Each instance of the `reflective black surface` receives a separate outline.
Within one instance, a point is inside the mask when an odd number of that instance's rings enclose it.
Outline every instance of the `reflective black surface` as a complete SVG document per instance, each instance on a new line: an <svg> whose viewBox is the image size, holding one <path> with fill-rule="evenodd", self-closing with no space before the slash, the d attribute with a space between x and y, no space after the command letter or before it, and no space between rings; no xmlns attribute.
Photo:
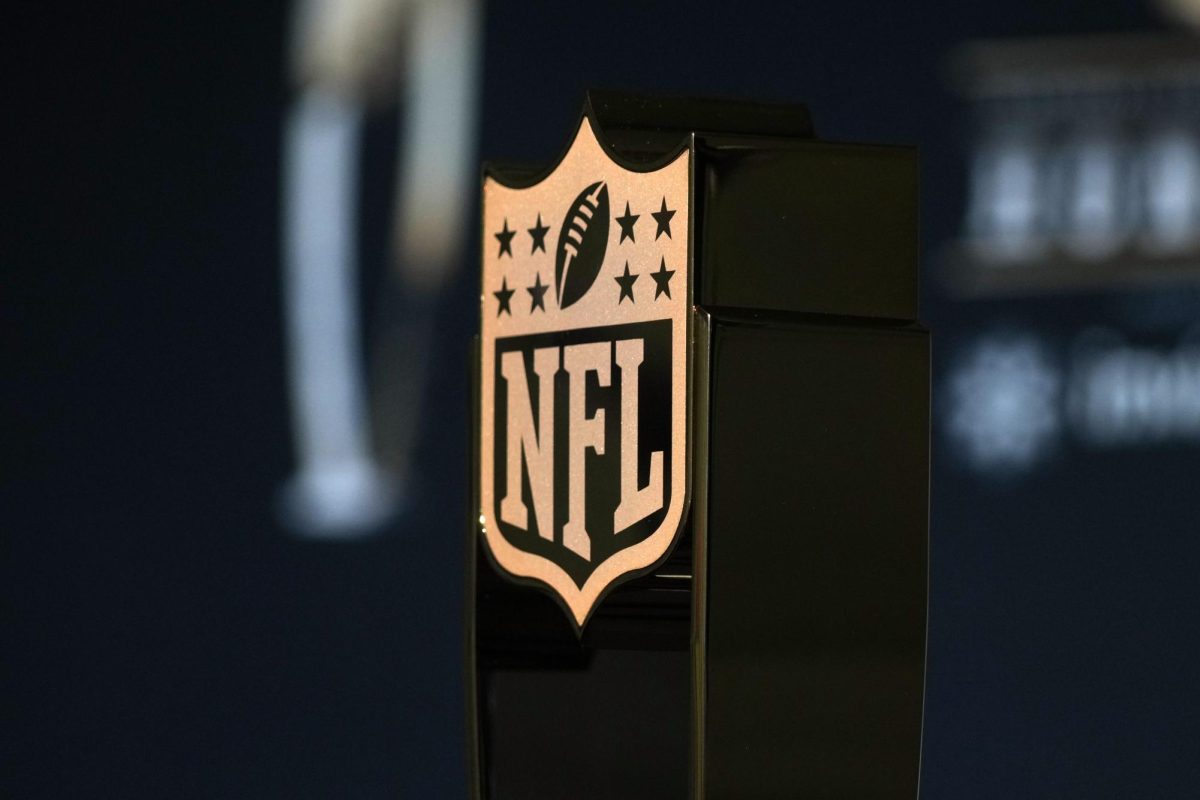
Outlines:
<svg viewBox="0 0 1200 800"><path fill-rule="evenodd" d="M785 324L719 321L714 325L710 427L705 654L704 781L707 797L917 797L924 666L928 439L928 336L922 329L809 321Z"/></svg>
<svg viewBox="0 0 1200 800"><path fill-rule="evenodd" d="M910 148L852 145L794 139L756 139L751 137L707 136L700 142L703 185L696 186L704 217L697 235L698 301L703 306L910 319L917 317L917 158Z"/></svg>
<svg viewBox="0 0 1200 800"><path fill-rule="evenodd" d="M916 798L919 774L926 627L929 439L929 337L916 320L916 158L909 149L831 145L800 138L753 137L698 131L695 140L693 259L698 308L695 319L690 507L685 532L669 559L650 575L623 584L602 601L580 637L547 594L501 580L481 549L472 514L468 638L473 792L483 798L792 797ZM655 105L608 98L609 120L622 142L649 150L679 136L679 103L661 106L668 118L657 124L646 116ZM772 114L768 106L763 119L787 120L796 133L808 131L806 114ZM632 108L624 125L611 115ZM706 105L706 122L723 119Z"/></svg>

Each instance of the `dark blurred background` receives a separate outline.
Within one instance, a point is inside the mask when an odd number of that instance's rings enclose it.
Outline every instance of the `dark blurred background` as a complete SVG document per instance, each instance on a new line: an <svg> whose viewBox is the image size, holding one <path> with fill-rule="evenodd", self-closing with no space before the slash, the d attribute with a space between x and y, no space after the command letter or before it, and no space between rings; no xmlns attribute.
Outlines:
<svg viewBox="0 0 1200 800"><path fill-rule="evenodd" d="M3 226L6 462L2 480L5 727L2 790L6 797L464 797L465 785L463 651L467 340L476 327L474 201L467 197L432 282L395 268L395 211L413 105L404 82L363 99L353 159L358 278L352 285L368 391L388 379L387 340L427 368L402 396L411 444L391 461L394 492L363 518L308 519L287 500L297 465L293 334L285 292L289 120L310 84L291 67L297 9L277 3L22 4L3 34L6 211ZM469 172L485 157L547 162L559 152L588 87L666 90L808 104L823 138L919 145L922 158L923 317L935 335L930 627L922 796L928 798L1183 798L1200 796L1200 355L1200 155L1200 50L1190 37L1188 3L1042 0L999 3L488 3L482 17ZM387 404L369 414L378 434L397 427Z"/></svg>

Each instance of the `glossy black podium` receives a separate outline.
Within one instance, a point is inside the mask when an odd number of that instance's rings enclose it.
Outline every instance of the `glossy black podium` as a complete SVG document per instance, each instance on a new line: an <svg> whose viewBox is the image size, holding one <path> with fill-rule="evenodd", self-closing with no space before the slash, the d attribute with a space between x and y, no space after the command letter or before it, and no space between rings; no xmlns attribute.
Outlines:
<svg viewBox="0 0 1200 800"><path fill-rule="evenodd" d="M492 800L615 798L916 798L919 775L926 629L929 402L929 337L917 320L917 158L912 149L830 143L816 139L803 108L591 93L591 112L610 143L629 158L653 158L690 137L694 161L692 247L695 293L691 495L685 531L669 558L653 573L620 586L601 602L580 636L547 594L502 580L482 551L472 502L467 626L468 729L472 796Z"/></svg>

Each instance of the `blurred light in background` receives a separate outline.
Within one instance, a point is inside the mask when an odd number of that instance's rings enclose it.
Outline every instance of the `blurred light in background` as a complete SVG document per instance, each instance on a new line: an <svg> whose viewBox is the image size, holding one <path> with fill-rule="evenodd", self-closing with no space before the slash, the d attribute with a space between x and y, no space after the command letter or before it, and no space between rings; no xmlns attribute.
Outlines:
<svg viewBox="0 0 1200 800"><path fill-rule="evenodd" d="M405 495L414 489L413 451L434 328L434 309L444 285L463 260L462 234L474 197L482 13L476 0L302 0L296 7L291 71L298 91L286 124L283 175L284 298L297 472L282 492L282 516L293 530L318 537L346 537L372 532L401 509ZM362 170L362 121L369 107L402 108L389 284L405 299L402 308L388 306L376 341L364 342L359 296L359 176Z"/></svg>
<svg viewBox="0 0 1200 800"><path fill-rule="evenodd" d="M952 62L958 86L971 103L971 151L965 235L954 260L951 282L969 293L1034 286L1085 289L1162 274L1196 277L1200 259L1200 50L1194 39L1175 36L1119 36L1088 39L1043 40L976 44L959 49Z"/></svg>
<svg viewBox="0 0 1200 800"><path fill-rule="evenodd" d="M979 337L949 371L944 388L944 426L960 458L981 473L993 476L1025 472L1053 455L1064 439L1078 450L1102 450L1170 444L1192 446L1200 443L1200 331L1188 330L1176 346L1130 346L1120 332L1110 328L1088 328L1079 333L1064 347L1048 347L1045 336L1028 331L993 331Z"/></svg>
<svg viewBox="0 0 1200 800"><path fill-rule="evenodd" d="M377 524L389 514L396 488L372 458L363 373L358 355L360 330L357 309L357 246L355 232L358 191L356 153L362 118L361 109L334 94L311 91L300 98L287 124L284 202L285 274L284 281L293 425L300 470L288 488L284 506L290 522L299 529L316 531L360 529Z"/></svg>
<svg viewBox="0 0 1200 800"><path fill-rule="evenodd" d="M1072 427L1081 441L1098 448L1172 443L1200 444L1200 335L1200 328L1187 332L1178 346L1171 348L1134 347L1127 344L1120 333L1103 329L1085 331L1076 338L1067 402Z"/></svg>
<svg viewBox="0 0 1200 800"><path fill-rule="evenodd" d="M1061 426L1060 402L1061 378L1059 370L1049 361L1039 340L1030 334L993 334L980 340L960 367L952 373L949 382L948 414L946 424L966 461L979 470L999 472L1029 468L1051 451Z"/></svg>
<svg viewBox="0 0 1200 800"><path fill-rule="evenodd" d="M972 322L951 334L942 427L961 459L985 475L1027 471L1065 444L1069 454L1126 447L1196 446L1200 427L1200 389L1195 332L1200 326L1200 48L1193 38L1171 35L1057 39L973 44L960 48L951 61L957 85L970 104L968 202L960 241L945 248L939 275L951 299L970 311ZM1015 328L1003 322L1016 314L1026 321Z"/></svg>

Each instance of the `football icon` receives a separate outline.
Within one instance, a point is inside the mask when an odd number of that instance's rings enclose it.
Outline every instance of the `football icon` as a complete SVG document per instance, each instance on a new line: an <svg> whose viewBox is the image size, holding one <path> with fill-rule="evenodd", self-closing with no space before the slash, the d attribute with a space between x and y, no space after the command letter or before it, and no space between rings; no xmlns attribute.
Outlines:
<svg viewBox="0 0 1200 800"><path fill-rule="evenodd" d="M603 263L608 241L610 208L607 187L603 180L588 186L577 196L566 213L557 241L555 284L559 308L567 308L582 298L594 283Z"/></svg>

